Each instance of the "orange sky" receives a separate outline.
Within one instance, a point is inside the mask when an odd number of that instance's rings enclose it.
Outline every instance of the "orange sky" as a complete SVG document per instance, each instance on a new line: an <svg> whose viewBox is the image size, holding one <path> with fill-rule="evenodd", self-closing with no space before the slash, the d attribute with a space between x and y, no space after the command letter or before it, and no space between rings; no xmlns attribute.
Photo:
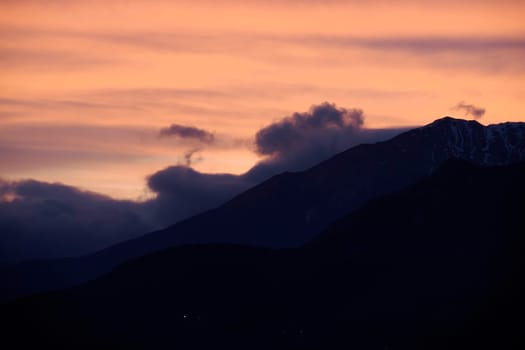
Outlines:
<svg viewBox="0 0 525 350"><path fill-rule="evenodd" d="M296 111L305 111L313 104L329 101L343 107L364 109L366 128L421 125L447 114L463 117L463 112L450 109L460 101L486 108L480 123L525 120L525 20L525 1L317 1L313 0L269 1L130 1L21 0L0 1L0 177L9 179L30 178L46 181L58 181L122 198L135 198L146 195L144 177L167 166L182 162L184 154L197 146L158 137L158 130L174 123L198 127L214 133L220 142L213 147L201 147L195 168L201 171L242 173L259 160L251 145L255 133L262 127Z"/></svg>

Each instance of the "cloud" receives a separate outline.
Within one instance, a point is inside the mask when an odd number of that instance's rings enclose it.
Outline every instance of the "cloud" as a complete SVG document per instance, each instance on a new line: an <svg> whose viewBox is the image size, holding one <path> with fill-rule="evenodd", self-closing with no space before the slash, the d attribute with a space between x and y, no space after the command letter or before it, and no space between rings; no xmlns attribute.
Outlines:
<svg viewBox="0 0 525 350"><path fill-rule="evenodd" d="M207 144L211 144L214 142L215 138L214 134L205 130L201 129L191 126L186 126L178 124L173 124L166 128L162 128L159 133L159 137L177 137L183 139L197 140L198 141Z"/></svg>
<svg viewBox="0 0 525 350"><path fill-rule="evenodd" d="M311 107L310 111L305 113L295 113L291 116L258 131L256 135L256 141L257 152L263 155L283 154L292 152L313 140L318 139L321 134L329 133L347 129L349 131L359 128L363 123L363 111L356 109L348 110L343 108L339 108L334 104L326 103Z"/></svg>
<svg viewBox="0 0 525 350"><path fill-rule="evenodd" d="M481 118L485 113L486 111L484 108L478 107L472 104L467 104L463 101L461 101L453 107L451 109L455 110L462 111L464 112L464 116L469 116L469 115L477 119Z"/></svg>
<svg viewBox="0 0 525 350"><path fill-rule="evenodd" d="M13 262L30 259L72 256L77 256L101 249L112 244L138 236L157 227L151 219L146 216L145 204L129 201L116 200L96 193L82 191L73 187L55 183L46 183L33 180L7 181L0 179L0 263Z"/></svg>
<svg viewBox="0 0 525 350"><path fill-rule="evenodd" d="M306 169L338 153L358 144L382 141L394 136L407 129L364 129L364 114L362 110L342 108L332 103L325 102L318 105L312 106L308 112L296 113L259 130L255 137L255 148L258 153L267 156L246 173L246 177L259 181L280 172L287 171L298 171Z"/></svg>
<svg viewBox="0 0 525 350"><path fill-rule="evenodd" d="M89 253L104 247L171 224L220 205L238 194L276 174L286 171L299 171L310 167L348 148L361 143L382 141L398 134L405 129L364 129L364 115L361 110L343 108L327 102L311 107L308 112L294 113L263 128L255 135L253 148L265 158L242 175L202 173L190 168L198 159L193 158L200 148L196 147L186 152L184 163L160 170L148 177L147 184L156 197L143 202L122 201L60 184L45 183L32 180L12 182L0 180L0 262L11 262L37 258L73 256ZM212 134L196 127L179 126L165 129L171 136L208 141Z"/></svg>
<svg viewBox="0 0 525 350"><path fill-rule="evenodd" d="M148 178L148 187L157 194L157 198L152 202L155 212L156 217L164 224L169 224L211 208L218 206L235 195L247 189L255 184L242 176L227 174L212 174L200 173L189 167L185 166L173 166L157 172Z"/></svg>
<svg viewBox="0 0 525 350"><path fill-rule="evenodd" d="M186 166L176 166L161 170L151 176L148 181L149 188L157 194L156 215L166 220L185 217L221 204L235 195L279 173L286 171L298 171L306 169L340 152L360 143L378 142L392 137L407 129L363 129L364 117L362 110L341 108L332 103L325 102L311 107L308 112L295 113L263 128L255 134L254 150L265 157L245 173L240 175L222 174L206 174L198 172ZM192 150L186 164L191 164L191 157L196 150Z"/></svg>
<svg viewBox="0 0 525 350"><path fill-rule="evenodd" d="M200 149L191 149L184 154L184 165L187 167L189 167L199 161L203 159L200 157L196 159L193 157L196 153L200 151Z"/></svg>
<svg viewBox="0 0 525 350"><path fill-rule="evenodd" d="M450 51L471 53L474 52L496 52L506 50L517 50L521 51L525 50L525 38L505 36L484 38L464 36L460 37L445 36L437 37L425 37L409 36L387 37L389 36L367 38L354 36L316 35L310 35L308 36L291 36L283 39L288 41L310 46L345 48L356 47L377 50L391 50L421 53L450 52Z"/></svg>

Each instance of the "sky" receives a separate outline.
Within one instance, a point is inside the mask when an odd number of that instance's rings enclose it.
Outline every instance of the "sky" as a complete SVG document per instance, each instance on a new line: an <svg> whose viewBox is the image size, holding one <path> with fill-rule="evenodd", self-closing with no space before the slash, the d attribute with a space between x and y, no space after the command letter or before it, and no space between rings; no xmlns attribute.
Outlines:
<svg viewBox="0 0 525 350"><path fill-rule="evenodd" d="M257 141L256 134L298 113L308 113L326 102L351 111L361 111L359 128L367 129L401 128L426 124L445 115L478 119L482 124L525 120L525 20L525 1L490 0L466 1L330 1L304 0L192 1L8 0L0 1L0 176L5 182L32 179L49 183L57 182L119 199L144 200L158 194L151 186L151 176L172 166L189 166L200 174L242 174L275 155Z"/></svg>

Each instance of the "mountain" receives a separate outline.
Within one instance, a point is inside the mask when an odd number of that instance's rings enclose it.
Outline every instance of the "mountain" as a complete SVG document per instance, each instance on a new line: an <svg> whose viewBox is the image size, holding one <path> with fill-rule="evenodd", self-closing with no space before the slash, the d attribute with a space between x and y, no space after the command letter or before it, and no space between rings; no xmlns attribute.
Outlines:
<svg viewBox="0 0 525 350"><path fill-rule="evenodd" d="M444 161L453 157L467 160L477 164L490 165L509 164L525 160L525 123L508 123L484 126L475 121L462 120L445 117L426 126L408 131L384 142L356 146L306 171L278 175L243 193L221 206L159 231L111 247L95 254L79 258L21 264L8 267L0 271L0 278L7 282L0 290L0 300L81 283L111 270L117 263L174 245L212 243L231 243L273 247L297 247L313 237L333 221L357 208L372 198L404 188L430 174Z"/></svg>
<svg viewBox="0 0 525 350"><path fill-rule="evenodd" d="M60 291L22 299L1 307L0 317L5 335L4 341L15 340L20 347L59 348L160 348L201 349L215 347L234 349L406 349L523 348L521 321L523 313L524 272L525 224L525 163L504 166L486 167L450 159L432 175L401 191L374 199L361 208L335 222L320 235L300 248L275 250L245 246L210 245L174 247L122 264L109 274L87 284Z"/></svg>

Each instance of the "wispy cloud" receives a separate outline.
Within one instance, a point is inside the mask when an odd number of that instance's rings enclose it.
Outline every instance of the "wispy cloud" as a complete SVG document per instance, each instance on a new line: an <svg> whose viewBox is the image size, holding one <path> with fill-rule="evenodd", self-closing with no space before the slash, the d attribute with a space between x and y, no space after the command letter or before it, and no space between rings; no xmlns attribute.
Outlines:
<svg viewBox="0 0 525 350"><path fill-rule="evenodd" d="M453 110L462 111L464 112L464 116L471 116L476 119L482 118L486 111L484 108L479 107L472 104L468 104L463 101L458 102L455 106L451 108Z"/></svg>
<svg viewBox="0 0 525 350"><path fill-rule="evenodd" d="M363 37L335 35L314 35L290 36L282 39L291 43L309 46L324 47L347 48L355 47L376 50L386 50L405 51L421 53L450 52L486 52L506 50L516 50L525 51L525 37L512 37L508 36L502 37L470 37L466 36L462 37L412 37L402 36L372 37Z"/></svg>
<svg viewBox="0 0 525 350"><path fill-rule="evenodd" d="M36 29L4 26L0 30L3 36L21 40L32 40L39 37L47 37L91 41L119 46L135 47L148 50L160 51L194 53L221 53L252 56L253 53L261 53L269 47L279 50L291 46L315 49L329 48L342 50L353 49L363 49L381 51L391 51L427 54L447 52L464 53L484 53L508 51L525 51L525 37L508 35L478 36L434 36L380 35L363 37L352 35L339 35L320 34L315 32L300 34L271 34L263 32L241 32L224 30L213 34L194 31L130 31L126 32L57 30ZM16 49L12 55L16 58ZM22 51L19 56L24 56Z"/></svg>
<svg viewBox="0 0 525 350"><path fill-rule="evenodd" d="M65 108L86 109L138 109L138 107L130 105L100 103L83 100L66 100L44 99L21 99L0 97L0 108L11 107L18 107L38 109L56 109L60 110Z"/></svg>
<svg viewBox="0 0 525 350"><path fill-rule="evenodd" d="M118 63L122 64L124 60L96 54L76 53L68 51L53 49L20 48L10 47L0 47L0 67L6 69L21 68L25 69L29 68L51 70L72 70L96 68L103 66L112 65ZM0 32L3 37L4 33Z"/></svg>
<svg viewBox="0 0 525 350"><path fill-rule="evenodd" d="M503 50L510 49L525 50L525 38L521 36L491 36L487 37L473 36L408 36L404 35L390 36L361 37L352 35L334 35L320 34L315 32L294 35L288 34L275 35L262 32L247 32L225 31L212 34L200 32L139 31L119 32L92 32L65 30L40 30L27 28L9 27L0 28L4 35L31 38L35 36L45 36L92 40L122 45L130 45L164 50L183 51L206 51L208 47L214 50L229 51L233 46L240 47L256 46L264 42L269 44L278 42L304 45L317 47L322 46L349 47L354 46L373 49L388 49L432 52L438 50L468 51L479 50Z"/></svg>

